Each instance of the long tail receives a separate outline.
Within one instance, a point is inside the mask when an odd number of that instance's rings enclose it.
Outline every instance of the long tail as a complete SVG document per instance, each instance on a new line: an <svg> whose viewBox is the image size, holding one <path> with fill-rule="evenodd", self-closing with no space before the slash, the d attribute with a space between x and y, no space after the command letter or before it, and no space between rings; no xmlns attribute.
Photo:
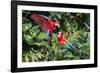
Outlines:
<svg viewBox="0 0 100 73"><path fill-rule="evenodd" d="M68 50L73 52L79 50L77 48L70 43L67 43L65 46L66 50L67 48Z"/></svg>
<svg viewBox="0 0 100 73"><path fill-rule="evenodd" d="M49 45L50 45L51 41L50 42L51 38L49 31L45 34L47 34L46 38Z"/></svg>

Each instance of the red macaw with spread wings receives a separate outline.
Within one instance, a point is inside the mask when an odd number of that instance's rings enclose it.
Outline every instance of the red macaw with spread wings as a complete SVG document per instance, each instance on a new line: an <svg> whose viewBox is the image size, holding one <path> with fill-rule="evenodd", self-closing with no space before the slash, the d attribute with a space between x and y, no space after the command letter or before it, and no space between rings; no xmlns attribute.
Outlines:
<svg viewBox="0 0 100 73"><path fill-rule="evenodd" d="M60 27L58 26L60 26L58 22L56 21L57 20L53 21L48 17L43 15L37 14L32 14L31 17L32 20L34 21L41 27L42 31L46 32L47 34L47 39L49 43L50 41L50 36L52 36L52 34L56 26Z"/></svg>

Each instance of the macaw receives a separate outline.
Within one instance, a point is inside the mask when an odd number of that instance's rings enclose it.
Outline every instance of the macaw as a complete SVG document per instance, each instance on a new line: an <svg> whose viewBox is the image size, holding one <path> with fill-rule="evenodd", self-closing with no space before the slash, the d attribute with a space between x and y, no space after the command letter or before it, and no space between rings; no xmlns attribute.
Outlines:
<svg viewBox="0 0 100 73"><path fill-rule="evenodd" d="M49 17L43 15L37 14L32 14L31 17L32 20L34 21L41 27L42 31L47 33L47 40L49 44L50 42L50 37L51 37L54 30L57 25L59 28L59 24L58 21L54 20L56 21L52 21Z"/></svg>
<svg viewBox="0 0 100 73"><path fill-rule="evenodd" d="M64 47L65 48L71 51L77 51L77 47L76 49L69 41L64 39L62 32L59 32L58 35L58 39L59 45L63 45ZM68 33L67 32L67 34L68 34Z"/></svg>

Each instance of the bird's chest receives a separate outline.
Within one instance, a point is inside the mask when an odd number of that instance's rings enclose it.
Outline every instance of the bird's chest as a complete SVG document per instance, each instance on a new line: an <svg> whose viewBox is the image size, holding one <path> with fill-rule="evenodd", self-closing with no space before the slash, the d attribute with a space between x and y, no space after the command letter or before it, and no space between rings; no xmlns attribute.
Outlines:
<svg viewBox="0 0 100 73"><path fill-rule="evenodd" d="M49 30L52 31L53 31L55 27L54 24L50 24L49 26Z"/></svg>

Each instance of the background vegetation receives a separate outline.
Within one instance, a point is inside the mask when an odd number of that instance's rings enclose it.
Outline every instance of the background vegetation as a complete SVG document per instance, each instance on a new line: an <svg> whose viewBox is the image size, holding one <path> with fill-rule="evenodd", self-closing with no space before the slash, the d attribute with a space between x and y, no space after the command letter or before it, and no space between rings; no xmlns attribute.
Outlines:
<svg viewBox="0 0 100 73"><path fill-rule="evenodd" d="M90 31L90 14L86 13L76 13L60 12L46 12L31 11L23 10L22 13L22 39L23 47L22 58L23 62L32 62L47 61L64 60L74 60L85 59L89 59L90 57L90 35L89 37ZM78 49L78 52L72 52L58 44L57 35L58 35L58 31L57 31L58 29L53 32L53 35L51 40L51 44L50 47L45 39L46 39L46 33L43 32L39 26L39 25L32 21L30 17L33 13L41 14L48 17L52 20L55 18L59 21L60 25L59 31L64 32L62 33L68 32L71 34L68 36L68 40Z"/></svg>

